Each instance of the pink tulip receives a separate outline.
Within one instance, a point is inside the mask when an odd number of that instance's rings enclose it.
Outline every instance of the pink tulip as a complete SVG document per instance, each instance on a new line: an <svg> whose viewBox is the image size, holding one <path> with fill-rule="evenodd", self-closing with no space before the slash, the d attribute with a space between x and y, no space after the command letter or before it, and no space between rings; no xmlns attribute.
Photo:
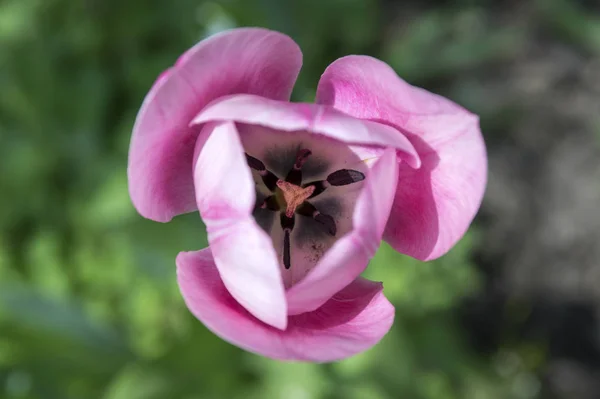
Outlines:
<svg viewBox="0 0 600 399"><path fill-rule="evenodd" d="M176 260L179 286L189 310L217 335L241 348L276 359L326 361L345 358L374 346L393 324L394 308L382 294L383 285L360 277L383 238L398 251L422 260L434 259L446 253L466 231L480 205L486 180L486 153L476 116L448 100L402 81L387 64L367 56L348 56L333 62L319 80L316 104L292 103L288 100L302 61L302 53L294 41L281 33L255 28L229 30L202 41L183 55L172 68L161 75L148 94L136 119L130 148L128 174L131 199L141 216L165 223L175 215L198 210L207 228L209 248L194 252L181 252Z"/></svg>

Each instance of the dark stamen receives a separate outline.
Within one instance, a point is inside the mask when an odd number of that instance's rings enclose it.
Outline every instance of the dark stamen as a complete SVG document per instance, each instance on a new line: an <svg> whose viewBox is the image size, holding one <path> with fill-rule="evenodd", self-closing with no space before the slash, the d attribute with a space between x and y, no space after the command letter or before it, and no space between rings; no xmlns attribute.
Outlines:
<svg viewBox="0 0 600 399"><path fill-rule="evenodd" d="M286 177L286 181L296 185L300 185L302 180L302 173L301 169L303 165L307 159L312 153L309 149L300 149L297 153L295 162L292 169L291 169Z"/></svg>
<svg viewBox="0 0 600 399"><path fill-rule="evenodd" d="M290 234L294 227L295 223L295 217L288 218L284 213L280 213L280 220L281 226L284 232L284 244L283 259L284 267L288 270L291 266L291 259L290 238Z"/></svg>
<svg viewBox="0 0 600 399"><path fill-rule="evenodd" d="M247 154L245 154L249 167L260 172L261 171L265 171L266 169L264 163L256 158L251 156Z"/></svg>
<svg viewBox="0 0 600 399"><path fill-rule="evenodd" d="M312 153L311 151L307 149L300 149L297 154L296 156L296 160L294 166L295 169L301 169L303 165L306 161L309 156L313 154Z"/></svg>
<svg viewBox="0 0 600 399"><path fill-rule="evenodd" d="M297 213L304 216L311 217L320 224L324 227L331 236L335 236L337 232L337 227L334 219L329 215L323 214L318 211L315 206L310 203L305 201L303 204L296 209Z"/></svg>
<svg viewBox="0 0 600 399"><path fill-rule="evenodd" d="M263 162L252 156L245 154L249 167L258 172L267 188L277 194L266 197L260 205L256 204L255 207L280 212L280 223L284 234L283 251L283 262L285 269L291 269L291 236L295 223L295 213L311 218L324 228L329 235L334 236L338 233L335 219L331 215L323 214L313 205L306 200L322 193L330 186L343 186L355 183L365 179L365 175L360 171L348 169L341 169L329 174L325 180L317 181L302 185L302 167L312 153L309 149L298 149L292 169L288 173L285 180L281 180L272 172L268 170ZM284 206L286 211L281 211Z"/></svg>
<svg viewBox="0 0 600 399"><path fill-rule="evenodd" d="M328 183L334 186L342 186L347 185L364 180L366 176L361 172L355 170L347 169L341 169L330 174L327 178Z"/></svg>
<svg viewBox="0 0 600 399"><path fill-rule="evenodd" d="M289 229L290 231L294 229L295 223L295 218L294 216L290 217L287 217L283 211L280 215L280 220L282 229Z"/></svg>
<svg viewBox="0 0 600 399"><path fill-rule="evenodd" d="M285 229L284 234L284 249L283 258L284 266L286 269L290 269L291 265L290 244L290 231Z"/></svg>
<svg viewBox="0 0 600 399"><path fill-rule="evenodd" d="M305 184L302 186L305 187L314 186L315 188L312 195L308 198L313 198L325 191L329 186L342 186L347 185L364 180L366 176L361 172L354 170L346 169L342 169L332 173L328 176L326 180L316 181Z"/></svg>
<svg viewBox="0 0 600 399"><path fill-rule="evenodd" d="M330 184L325 180L321 180L323 181L316 181L308 183L302 186L305 187L314 186L315 188L312 195L308 198L312 198L320 194L326 190L326 188L330 186Z"/></svg>
<svg viewBox="0 0 600 399"><path fill-rule="evenodd" d="M275 174L268 170L266 168L263 162L258 159L251 156L245 153L247 161L250 168L256 170L260 175L264 184L271 192L275 192L276 188L276 184L279 179Z"/></svg>
<svg viewBox="0 0 600 399"><path fill-rule="evenodd" d="M272 195L266 198L265 198L263 202L260 206L260 208L265 209L267 209L273 211L278 211L280 210L280 206L275 195Z"/></svg>

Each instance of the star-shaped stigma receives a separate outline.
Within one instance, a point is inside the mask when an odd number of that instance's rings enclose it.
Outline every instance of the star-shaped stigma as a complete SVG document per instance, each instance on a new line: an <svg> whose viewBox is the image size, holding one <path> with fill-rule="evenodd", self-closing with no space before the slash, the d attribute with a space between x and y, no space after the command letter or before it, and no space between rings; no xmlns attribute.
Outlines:
<svg viewBox="0 0 600 399"><path fill-rule="evenodd" d="M297 208L301 205L312 195L315 190L315 186L302 187L298 186L286 181L279 180L277 183L277 187L282 191L286 207L285 215L289 218L293 217L294 214Z"/></svg>
<svg viewBox="0 0 600 399"><path fill-rule="evenodd" d="M262 161L247 154L246 157L249 167L257 171L265 185L273 194L264 199L259 208L280 212L280 222L284 233L283 254L283 263L286 269L291 268L290 236L295 224L295 214L311 218L321 225L326 232L332 236L336 236L337 230L336 223L332 216L322 213L312 204L307 200L317 196L331 186L343 186L364 180L365 176L362 172L349 169L341 169L329 174L325 180L318 181L302 184L302 167L312 152L307 149L300 149L297 153L293 166L284 180L280 179L272 172L268 170Z"/></svg>

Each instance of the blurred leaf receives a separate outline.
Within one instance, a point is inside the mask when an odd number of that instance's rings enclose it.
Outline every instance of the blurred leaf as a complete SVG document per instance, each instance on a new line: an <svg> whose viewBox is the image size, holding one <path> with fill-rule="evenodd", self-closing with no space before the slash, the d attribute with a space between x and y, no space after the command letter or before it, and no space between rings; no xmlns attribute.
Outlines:
<svg viewBox="0 0 600 399"><path fill-rule="evenodd" d="M536 5L549 27L561 36L572 42L593 53L600 54L600 15L587 12L574 1L564 0L537 0Z"/></svg>
<svg viewBox="0 0 600 399"><path fill-rule="evenodd" d="M473 293L478 287L478 274L468 259L470 248L470 235L466 235L448 254L435 261L429 262L422 262L398 253L384 242L371 262L365 274L368 279L384 282L384 293L393 303L397 305L402 313L418 314L451 308L466 295Z"/></svg>
<svg viewBox="0 0 600 399"><path fill-rule="evenodd" d="M394 35L384 50L384 56L403 78L415 83L426 81L430 79L457 73L466 69L509 58L519 51L524 33L519 27L511 26L506 28L490 29L490 16L481 9L467 8L454 10L435 10L422 15L395 30Z"/></svg>

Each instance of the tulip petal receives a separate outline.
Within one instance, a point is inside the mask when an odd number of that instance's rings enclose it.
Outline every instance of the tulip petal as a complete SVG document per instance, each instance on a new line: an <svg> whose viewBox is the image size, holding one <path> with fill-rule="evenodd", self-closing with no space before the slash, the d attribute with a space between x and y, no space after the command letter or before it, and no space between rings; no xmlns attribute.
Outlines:
<svg viewBox="0 0 600 399"><path fill-rule="evenodd" d="M480 205L485 187L487 171L487 159L477 116L444 98L413 86L400 79L387 64L368 56L348 56L331 63L322 76L317 91L317 103L328 105L355 117L380 122L393 126L406 135L417 150L422 162L422 167L416 170L400 165L396 196L384 237L396 250L422 260L434 259L446 253L465 233Z"/></svg>
<svg viewBox="0 0 600 399"><path fill-rule="evenodd" d="M340 238L309 273L306 277L287 291L288 314L298 314L315 310L323 304L335 293L347 285L363 272L379 246L388 218L394 197L397 174L396 157L392 149L387 149L373 166L365 182L364 188L358 198L353 217L353 230L348 234Z"/></svg>
<svg viewBox="0 0 600 399"><path fill-rule="evenodd" d="M223 339L246 350L275 359L323 362L339 360L367 350L377 343L389 330L394 320L394 308L384 296L382 284L359 278L331 298L320 308L313 312L290 317L286 331L278 330L263 323L256 319L237 303L224 286L216 269L210 248L195 252L181 252L177 258L177 272L179 286L187 306L193 315L199 319L209 329Z"/></svg>
<svg viewBox="0 0 600 399"><path fill-rule="evenodd" d="M369 121L356 119L336 110L331 107L313 104L283 102L252 95L241 94L224 97L210 104L205 108L194 118L192 125L200 124L211 121L231 120L252 125L258 125L285 131L307 131L319 134L343 142L351 144L371 145L396 148L400 158L413 168L420 168L420 159L415 149L408 139L392 127Z"/></svg>
<svg viewBox="0 0 600 399"><path fill-rule="evenodd" d="M200 42L184 54L174 66L161 75L146 97L136 119L130 146L128 172L130 196L135 207L144 217L161 222L169 221L175 215L196 210L191 169L195 141L199 131L189 126L190 121L209 102L221 96L237 93L250 93L280 100L288 100L302 62L302 54L296 43L289 37L280 33L258 28L244 28L223 32Z"/></svg>
<svg viewBox="0 0 600 399"><path fill-rule="evenodd" d="M246 163L245 154L233 122L206 125L200 135L196 149L197 156L194 166L194 177L197 205L207 229L208 239L220 276L231 295L245 308L258 319L277 328L285 329L287 320L287 310L282 279L279 270L279 263L270 238L258 225L252 215L256 195L252 175Z"/></svg>

